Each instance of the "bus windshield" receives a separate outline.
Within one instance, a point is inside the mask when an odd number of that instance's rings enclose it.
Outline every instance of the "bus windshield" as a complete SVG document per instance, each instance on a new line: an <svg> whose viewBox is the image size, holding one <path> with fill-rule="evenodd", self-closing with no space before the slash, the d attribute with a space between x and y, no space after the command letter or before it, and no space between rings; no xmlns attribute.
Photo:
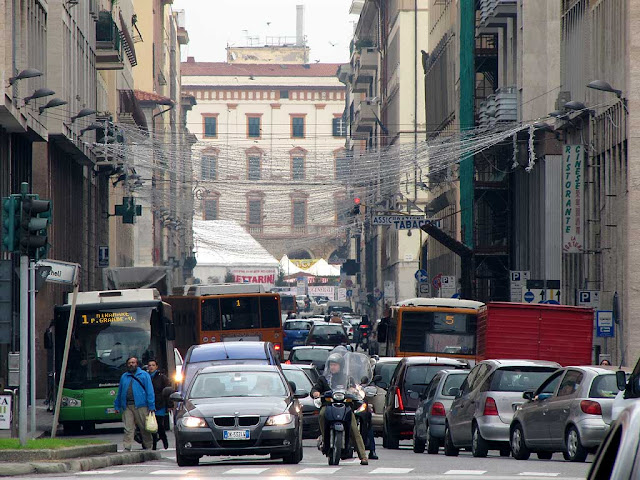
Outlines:
<svg viewBox="0 0 640 480"><path fill-rule="evenodd" d="M81 310L76 313L75 324L69 354L65 387L74 389L116 386L125 368L127 357L136 356L144 365L150 358L162 357L163 328L157 309L150 307L130 308ZM60 371L66 336L65 320L68 313L63 311L59 313L56 331L56 370ZM157 358L158 362L166 366L166 358Z"/></svg>
<svg viewBox="0 0 640 480"><path fill-rule="evenodd" d="M444 311L410 311L404 310L402 314L402 320L400 336L400 350L406 352L471 355L475 354L476 314L455 313Z"/></svg>
<svg viewBox="0 0 640 480"><path fill-rule="evenodd" d="M202 300L202 331L231 330L248 330L264 328L277 328L281 326L281 321L277 296L226 296L219 298L206 298Z"/></svg>

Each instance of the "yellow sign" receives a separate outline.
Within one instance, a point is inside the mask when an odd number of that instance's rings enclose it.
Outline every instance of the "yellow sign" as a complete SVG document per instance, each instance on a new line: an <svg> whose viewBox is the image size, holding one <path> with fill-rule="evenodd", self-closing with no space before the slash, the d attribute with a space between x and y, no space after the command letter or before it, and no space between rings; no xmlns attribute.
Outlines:
<svg viewBox="0 0 640 480"><path fill-rule="evenodd" d="M82 325L103 324L122 323L137 322L137 316L136 312L120 311L116 312L97 312L93 314L81 314L82 319L81 323Z"/></svg>
<svg viewBox="0 0 640 480"><path fill-rule="evenodd" d="M319 259L290 259L291 262L296 266L301 269L306 270L308 269L316 263Z"/></svg>

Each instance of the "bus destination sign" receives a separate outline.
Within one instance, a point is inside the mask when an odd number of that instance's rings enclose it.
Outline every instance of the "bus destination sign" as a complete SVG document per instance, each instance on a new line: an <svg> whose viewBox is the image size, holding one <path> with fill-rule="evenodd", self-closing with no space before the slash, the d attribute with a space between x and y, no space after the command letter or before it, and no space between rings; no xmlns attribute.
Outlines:
<svg viewBox="0 0 640 480"><path fill-rule="evenodd" d="M113 312L98 312L90 314L81 314L81 325L107 324L120 323L128 323L137 322L137 313L134 311L115 311Z"/></svg>

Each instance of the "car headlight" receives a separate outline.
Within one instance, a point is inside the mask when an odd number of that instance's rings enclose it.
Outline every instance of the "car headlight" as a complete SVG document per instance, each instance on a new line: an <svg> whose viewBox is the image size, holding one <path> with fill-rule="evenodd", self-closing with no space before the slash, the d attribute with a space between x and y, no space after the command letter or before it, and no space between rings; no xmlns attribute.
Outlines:
<svg viewBox="0 0 640 480"><path fill-rule="evenodd" d="M345 397L344 393L340 392L335 392L333 395L333 399L337 401L343 401Z"/></svg>
<svg viewBox="0 0 640 480"><path fill-rule="evenodd" d="M275 415L276 416L271 416L267 419L266 426L281 426L289 424L293 421L293 415L286 413Z"/></svg>
<svg viewBox="0 0 640 480"><path fill-rule="evenodd" d="M176 372L174 375L174 380L176 383L180 383L182 382L184 378L182 372Z"/></svg>
<svg viewBox="0 0 640 480"><path fill-rule="evenodd" d="M359 408L355 410L355 413L361 413L365 411L366 411L367 407L367 403L364 403L363 401L363 403Z"/></svg>
<svg viewBox="0 0 640 480"><path fill-rule="evenodd" d="M82 401L78 399L71 397L62 397L62 406L65 407L81 407L82 405Z"/></svg>
<svg viewBox="0 0 640 480"><path fill-rule="evenodd" d="M203 418L195 417L183 417L181 421L182 421L182 425L187 428L202 428L208 426Z"/></svg>

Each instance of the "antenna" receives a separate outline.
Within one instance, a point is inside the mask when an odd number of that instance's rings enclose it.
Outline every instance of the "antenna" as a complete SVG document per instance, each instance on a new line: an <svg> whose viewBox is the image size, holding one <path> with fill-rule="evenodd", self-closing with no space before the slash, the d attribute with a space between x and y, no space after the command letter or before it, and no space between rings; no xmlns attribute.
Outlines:
<svg viewBox="0 0 640 480"><path fill-rule="evenodd" d="M223 347L226 357L227 360L230 359L230 358L227 351L225 343L223 339L221 339L223 346Z"/></svg>

